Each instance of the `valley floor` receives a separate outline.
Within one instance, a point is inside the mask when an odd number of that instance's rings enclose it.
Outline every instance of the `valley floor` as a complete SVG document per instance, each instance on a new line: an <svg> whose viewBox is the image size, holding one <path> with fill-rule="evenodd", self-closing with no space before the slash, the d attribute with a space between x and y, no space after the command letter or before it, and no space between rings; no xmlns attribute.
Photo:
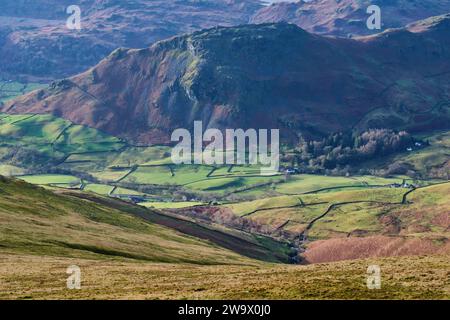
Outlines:
<svg viewBox="0 0 450 320"><path fill-rule="evenodd" d="M265 264L249 266L228 265L204 266L185 264L167 264L140 262L129 260L93 260L14 254L3 252L0 256L0 299L450 299L450 260L448 256L408 257L349 261L327 264L300 266ZM67 267L75 264L81 268L81 290L66 289ZM379 265L381 269L381 290L371 290L366 287L368 265Z"/></svg>

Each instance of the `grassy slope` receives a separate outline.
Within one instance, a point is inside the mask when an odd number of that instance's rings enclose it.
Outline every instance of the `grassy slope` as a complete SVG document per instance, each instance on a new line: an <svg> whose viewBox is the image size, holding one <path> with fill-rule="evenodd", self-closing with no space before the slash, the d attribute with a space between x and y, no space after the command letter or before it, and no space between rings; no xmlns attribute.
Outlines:
<svg viewBox="0 0 450 320"><path fill-rule="evenodd" d="M450 299L450 260L446 257L408 257L384 259L375 259L304 266L261 265L257 266L197 266L181 264L164 264L121 261L44 257L36 256L0 254L0 299L171 299ZM380 290L368 290L366 284L368 265L377 265L381 267L382 286ZM81 290L66 290L67 267L75 264L81 268Z"/></svg>
<svg viewBox="0 0 450 320"><path fill-rule="evenodd" d="M296 194L309 192L321 189L336 187L365 187L368 185L384 185L397 182L398 183L402 182L402 178L381 178L369 176L343 177L308 175L303 175L297 176L290 177L290 179L276 188L277 191L283 194Z"/></svg>
<svg viewBox="0 0 450 320"><path fill-rule="evenodd" d="M56 158L73 153L83 153L107 151L113 151L120 148L124 145L119 139L105 134L97 130L82 126L75 125L68 121L51 115L14 115L0 114L0 140L4 146L11 147L22 146L27 149L34 150L51 158Z"/></svg>
<svg viewBox="0 0 450 320"><path fill-rule="evenodd" d="M84 187L83 191L97 193L95 194L104 195L109 195L110 193L113 189L113 187L107 185L97 184L89 184Z"/></svg>
<svg viewBox="0 0 450 320"><path fill-rule="evenodd" d="M415 255L450 252L450 205L448 199L450 192L450 183L442 183L412 190L399 188L381 188L357 190L336 190L332 192L293 196L283 196L225 205L238 215L243 216L280 231L289 232L291 238L302 235L307 236L305 258L310 262L322 262L374 256Z"/></svg>
<svg viewBox="0 0 450 320"><path fill-rule="evenodd" d="M0 166L0 175L6 176L10 176L21 175L25 173L25 170L19 167L13 165L3 164L1 165Z"/></svg>
<svg viewBox="0 0 450 320"><path fill-rule="evenodd" d="M74 125L63 119L48 115L10 115L0 114L0 156L5 155L10 159L15 147L19 145L45 155L40 159L34 160L43 164L54 163L57 169L90 174L102 184L122 183L121 187L131 187L127 183L133 183L137 189L139 185L156 185L165 189L176 185L177 190L184 189L202 196L212 196L218 199L235 200L273 197L282 194L300 194L325 189L323 192L332 191L327 189L339 188L343 190L352 189L363 189L370 185L382 185L402 181L403 177L383 178L367 176L357 177L333 177L312 175L259 177L259 167L238 166L214 168L210 166L170 166L170 148L162 146L144 147L125 146L120 140L90 128ZM416 168L420 171L432 170L437 163L442 164L448 157L448 134L444 132L430 137L431 147L395 156L415 163ZM2 162L1 172L7 175L18 175L25 173L21 163L14 160ZM61 181L52 180L51 183L64 186L66 178L61 176ZM23 164L28 170L36 164ZM42 184L46 184L42 176L37 178Z"/></svg>
<svg viewBox="0 0 450 320"><path fill-rule="evenodd" d="M68 175L50 174L43 174L41 175L28 175L20 176L20 179L25 181L26 182L34 184L42 185L49 184L79 184L81 180L76 177Z"/></svg>
<svg viewBox="0 0 450 320"><path fill-rule="evenodd" d="M150 208L163 209L173 209L186 208L195 206L204 205L204 203L200 202L145 202L138 204L146 207Z"/></svg>
<svg viewBox="0 0 450 320"><path fill-rule="evenodd" d="M14 81L10 81L0 80L0 103L5 102L14 98L32 91L38 89L46 87L46 85L38 83L22 83Z"/></svg>
<svg viewBox="0 0 450 320"><path fill-rule="evenodd" d="M207 240L245 256L265 261L278 262L289 262L288 256L290 251L287 243L276 241L272 238L255 235L234 229L230 229L217 225L218 226L207 225L187 218L166 214L159 211L150 211L140 206L133 205L119 200L106 197L101 197L91 194L76 192L69 192L71 196L91 201L105 205L110 208L114 208L141 218L149 222L163 225L198 238Z"/></svg>
<svg viewBox="0 0 450 320"><path fill-rule="evenodd" d="M408 194L405 205L392 200L381 203L364 203L348 204L337 207L333 210L324 218L315 223L308 235L314 239L323 239L328 238L332 235L346 236L351 233L356 231L371 234L392 234L409 237L436 238L450 239L450 204L448 200L448 194L450 194L450 183L444 183L417 189Z"/></svg>
<svg viewBox="0 0 450 320"><path fill-rule="evenodd" d="M381 168L385 168L390 164L396 162L401 162L409 164L418 173L424 176L440 177L445 179L450 177L450 131L442 131L431 134L422 135L417 138L430 142L430 146L410 152L405 152L400 154L396 154L368 162L364 164L364 167L371 166Z"/></svg>
<svg viewBox="0 0 450 320"><path fill-rule="evenodd" d="M339 189L334 192L299 195L280 196L246 202L242 202L233 204L225 205L224 206L231 208L235 214L242 216L251 216L258 211L294 207L301 207L303 205L307 206L317 204L329 204L352 201L369 201L392 202L400 202L403 194L409 190L405 189L396 189L384 188L366 189L368 188L360 190L343 190Z"/></svg>

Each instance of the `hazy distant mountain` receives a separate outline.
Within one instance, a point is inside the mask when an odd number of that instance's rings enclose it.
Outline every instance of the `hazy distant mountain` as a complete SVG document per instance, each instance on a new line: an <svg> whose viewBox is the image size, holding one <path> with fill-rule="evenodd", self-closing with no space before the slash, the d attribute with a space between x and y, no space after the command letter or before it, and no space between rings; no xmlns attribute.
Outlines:
<svg viewBox="0 0 450 320"><path fill-rule="evenodd" d="M391 31L357 40L323 37L310 34L294 25L282 24L251 25L229 28L216 28L187 35L160 42L147 49L137 50L117 50L91 70L70 79L56 82L49 89L37 91L5 106L2 111L17 113L52 113L81 124L85 124L128 139L145 143L168 141L172 130L180 127L191 128L194 120L202 120L210 127L281 128L283 137L287 138L301 132L308 135L318 135L355 128L382 127L420 131L449 127L450 115L448 102L450 98L450 14L418 22L405 29Z"/></svg>
<svg viewBox="0 0 450 320"><path fill-rule="evenodd" d="M12 1L0 1L0 75L14 77L25 75L47 78L56 78L71 75L82 71L95 64L118 47L146 47L159 40L173 36L219 25L228 26L247 23L251 15L263 7L259 0L182 0L155 0L151 1L139 0L16 0ZM66 29L66 21L69 16L66 12L68 5L79 5L81 9L82 27L80 31Z"/></svg>
<svg viewBox="0 0 450 320"><path fill-rule="evenodd" d="M382 29L403 27L414 21L427 18L433 16L450 13L450 0L338 0L315 0L301 1L293 3L293 1L277 3L262 9L251 19L251 23L285 22L293 23L308 31L315 33L333 35L346 37L352 35L367 35L376 33L380 30L369 30L365 24L370 14L367 13L367 9L370 5L374 4L379 6L381 10L382 22Z"/></svg>

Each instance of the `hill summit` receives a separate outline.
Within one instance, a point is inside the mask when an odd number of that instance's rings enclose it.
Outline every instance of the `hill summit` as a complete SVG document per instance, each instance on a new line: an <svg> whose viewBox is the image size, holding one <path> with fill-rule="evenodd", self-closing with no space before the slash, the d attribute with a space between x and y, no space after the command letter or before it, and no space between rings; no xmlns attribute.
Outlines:
<svg viewBox="0 0 450 320"><path fill-rule="evenodd" d="M131 141L142 143L159 143L169 141L170 133L177 128L192 128L194 120L201 120L208 128L280 128L283 139L291 139L299 134L319 136L338 131L373 128L392 128L419 132L439 128L448 128L449 120L448 104L450 88L450 45L447 26L450 16L441 16L406 28L389 30L378 35L353 40L328 38L310 34L297 26L284 23L213 28L159 42L147 49L118 49L92 69L74 77L55 82L47 89L38 90L5 105L1 111L12 113L51 113L76 123L91 126Z"/></svg>

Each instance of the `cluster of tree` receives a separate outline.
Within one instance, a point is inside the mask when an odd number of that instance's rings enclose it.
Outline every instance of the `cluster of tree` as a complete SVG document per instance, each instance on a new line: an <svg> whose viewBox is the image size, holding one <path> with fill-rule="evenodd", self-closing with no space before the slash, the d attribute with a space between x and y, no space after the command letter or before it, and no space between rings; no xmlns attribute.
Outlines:
<svg viewBox="0 0 450 320"><path fill-rule="evenodd" d="M319 173L323 173L330 170L339 171L338 173L350 172L355 164L385 156L400 151L404 151L409 147L413 146L415 142L413 137L404 131L397 132L389 129L372 129L362 133L335 133L318 141L312 140L307 140L301 137L297 146L293 154L287 155L284 160L290 162L291 165L297 167L306 172Z"/></svg>

